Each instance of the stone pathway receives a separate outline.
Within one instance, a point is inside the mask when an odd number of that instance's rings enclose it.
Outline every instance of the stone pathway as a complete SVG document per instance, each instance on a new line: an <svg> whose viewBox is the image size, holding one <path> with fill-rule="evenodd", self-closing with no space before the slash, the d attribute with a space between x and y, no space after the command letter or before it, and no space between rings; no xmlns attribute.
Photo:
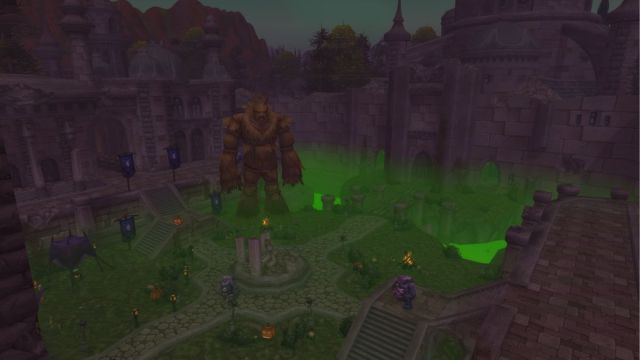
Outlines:
<svg viewBox="0 0 640 360"><path fill-rule="evenodd" d="M340 235L346 235L348 244L365 236L385 223L380 217L362 215L348 219L338 228L295 248L311 265L311 273L306 283L301 287L276 294L239 293L237 313L241 315L274 322L306 309L306 297L313 298L313 310L340 317L355 313L360 305L360 302L339 290L335 284L345 268L327 260L327 255L333 250L341 246ZM235 250L221 247L206 239L202 239L194 245L196 254L204 259L208 264L208 268L198 274L194 279L203 289L201 296L193 303L181 309L178 301L178 312L146 324L122 339L101 353L87 359L95 360L149 359L177 343L191 336L206 330L229 318L230 312L219 293L219 281L223 275L228 274L235 257Z"/></svg>

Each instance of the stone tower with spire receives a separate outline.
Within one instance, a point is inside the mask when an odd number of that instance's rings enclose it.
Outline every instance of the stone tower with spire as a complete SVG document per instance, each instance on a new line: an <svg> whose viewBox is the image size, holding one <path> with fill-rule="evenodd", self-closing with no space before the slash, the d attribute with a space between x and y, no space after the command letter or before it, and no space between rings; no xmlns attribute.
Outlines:
<svg viewBox="0 0 640 360"><path fill-rule="evenodd" d="M113 3L109 0L92 0L87 2L86 18L94 26L88 36L88 47L91 54L91 61L94 77L126 77L127 71L126 50L128 47L127 40L124 35L122 23L122 16Z"/></svg>
<svg viewBox="0 0 640 360"><path fill-rule="evenodd" d="M205 33L203 40L203 44L207 50L207 61L203 71L203 79L207 80L222 81L227 81L231 79L223 65L220 63L219 58L220 49L222 44L222 39L219 34L219 28L211 14L207 16L207 17L203 25L203 29Z"/></svg>
<svg viewBox="0 0 640 360"><path fill-rule="evenodd" d="M385 55L385 61L388 70L394 69L393 68L402 64L406 49L411 37L410 33L404 28L404 20L402 14L402 7L401 0L398 0L396 12L393 20L393 24L390 30L384 34L384 40L386 44Z"/></svg>
<svg viewBox="0 0 640 360"><path fill-rule="evenodd" d="M86 9L80 0L65 0L62 7L64 16L60 24L62 29L69 38L70 47L69 51L71 58L72 73L74 79L88 82L92 81L92 71L87 44L87 36L93 27L84 16Z"/></svg>

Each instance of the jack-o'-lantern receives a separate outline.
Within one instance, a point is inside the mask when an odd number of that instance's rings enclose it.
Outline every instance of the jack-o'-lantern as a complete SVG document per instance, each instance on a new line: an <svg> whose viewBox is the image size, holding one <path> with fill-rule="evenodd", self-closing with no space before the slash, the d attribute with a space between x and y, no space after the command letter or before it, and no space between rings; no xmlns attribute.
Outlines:
<svg viewBox="0 0 640 360"><path fill-rule="evenodd" d="M261 330L261 337L264 339L273 339L271 338L275 337L275 326L271 324L267 324L263 326Z"/></svg>
<svg viewBox="0 0 640 360"><path fill-rule="evenodd" d="M162 289L156 286L153 286L150 295L151 300L155 301L159 300L162 296Z"/></svg>
<svg viewBox="0 0 640 360"><path fill-rule="evenodd" d="M173 223L178 226L182 225L184 222L183 218L182 217L178 215L179 216L177 216L173 219Z"/></svg>

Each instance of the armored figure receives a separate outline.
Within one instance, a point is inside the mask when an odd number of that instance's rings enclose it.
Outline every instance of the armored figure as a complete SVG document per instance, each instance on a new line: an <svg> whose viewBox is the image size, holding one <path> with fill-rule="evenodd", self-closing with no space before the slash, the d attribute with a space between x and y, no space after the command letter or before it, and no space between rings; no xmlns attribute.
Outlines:
<svg viewBox="0 0 640 360"><path fill-rule="evenodd" d="M244 113L240 113L224 119L223 153L220 160L220 184L223 191L229 192L235 189L242 189L242 196L238 208L238 214L244 216L255 216L259 211L257 188L258 180L262 178L265 184L266 200L265 208L268 213L280 213L287 212L288 208L282 197L278 183L278 155L281 163L283 183L293 185L302 183L302 165L298 156L293 147L294 138L290 129L291 121L289 117L271 111L267 97L257 95L246 105ZM242 178L238 168L238 161L242 161ZM241 146L242 156L238 155L239 146Z"/></svg>
<svg viewBox="0 0 640 360"><path fill-rule="evenodd" d="M403 275L398 277L394 283L392 291L393 291L393 296L398 300L403 302L403 309L408 310L412 309L412 302L416 296L416 290L415 283L414 279L410 276Z"/></svg>

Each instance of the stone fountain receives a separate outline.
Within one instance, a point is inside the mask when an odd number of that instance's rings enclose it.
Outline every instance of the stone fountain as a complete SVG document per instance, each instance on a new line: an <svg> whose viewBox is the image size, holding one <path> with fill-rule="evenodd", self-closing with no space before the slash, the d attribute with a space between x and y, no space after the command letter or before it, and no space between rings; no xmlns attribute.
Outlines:
<svg viewBox="0 0 640 360"><path fill-rule="evenodd" d="M236 237L236 261L233 266L233 275L240 288L262 292L276 292L292 288L304 283L310 272L309 266L306 260L292 250L283 248L279 249L274 248L271 239L271 231L264 227L259 238L252 238Z"/></svg>

